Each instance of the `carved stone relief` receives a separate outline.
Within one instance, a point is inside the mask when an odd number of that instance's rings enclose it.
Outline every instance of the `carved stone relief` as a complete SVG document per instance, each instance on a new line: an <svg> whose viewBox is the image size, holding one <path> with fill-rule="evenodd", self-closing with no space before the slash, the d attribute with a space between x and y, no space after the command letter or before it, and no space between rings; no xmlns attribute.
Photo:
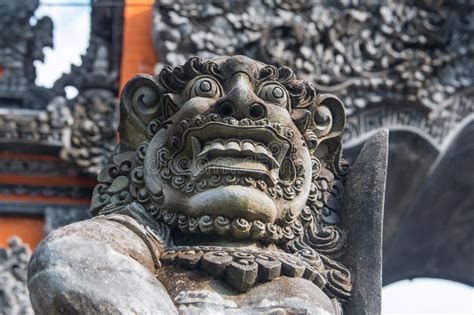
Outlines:
<svg viewBox="0 0 474 315"><path fill-rule="evenodd" d="M464 144L456 149L454 140L470 131L465 129L472 123L474 113L473 88L474 84L473 3L465 0L441 1L386 0L366 1L345 0L337 1L320 0L314 1L269 0L263 1L155 1L153 31L153 38L160 62L157 66L157 73L165 64L175 65L192 56L208 57L223 54L242 54L267 63L291 67L298 76L312 81L319 92L334 93L345 103L348 115L343 137L346 158L353 163L363 144L377 129L388 128L390 133L389 168L385 201L384 228L384 284L416 276L425 277L439 277L472 285L471 269L466 264L471 258L463 248L472 235L457 224L435 225L441 212L439 205L445 202L464 211L462 215L453 210L442 222L454 222L460 217L469 222L474 204L470 197L474 192L471 176L464 171L457 174L464 191L450 186L450 200L445 199L446 194L434 194L440 199L424 198L425 191L446 191L446 178L433 184L431 174L444 173L449 162L445 161L452 152L461 152L454 165L463 165L472 161L472 153ZM456 236L456 243L439 245L431 240L450 233ZM455 258L446 261L444 253L456 251ZM426 251L434 259L427 261ZM420 261L416 268L413 261ZM424 220L429 212L430 220ZM404 229L412 225L410 232Z"/></svg>
<svg viewBox="0 0 474 315"><path fill-rule="evenodd" d="M49 186L45 184L44 186L16 185L10 185L0 184L0 194L14 196L19 195L48 196L75 198L89 198L91 193L92 188L86 187L65 187Z"/></svg>
<svg viewBox="0 0 474 315"><path fill-rule="evenodd" d="M44 109L51 98L52 93L46 89L38 87L34 84L36 77L36 73L33 62L37 60L42 62L44 58L43 48L48 47L53 47L53 40L52 35L53 25L52 21L49 17L45 17L35 20L34 13L39 4L39 0L22 0L14 1L2 0L0 3L0 25L2 25L0 32L0 105L15 108Z"/></svg>
<svg viewBox="0 0 474 315"><path fill-rule="evenodd" d="M198 311L211 314L215 308L248 314L256 311L267 312L282 309L292 312L317 311L340 314L351 298L351 273L342 261L346 247L351 245L345 234L348 222L342 221L341 208L348 165L341 157L341 140L345 119L344 107L339 99L329 94L318 94L313 86L304 80L298 80L291 69L275 67L241 56L204 60L192 57L182 66L165 68L155 77L140 75L130 80L124 89L121 100L120 142L109 162L99 174L91 205L94 218L54 230L33 256L30 266L30 288L33 306L37 312L47 312L62 308L83 311L87 308L145 312L153 304L153 309L188 314ZM94 294L103 284L103 280L114 281L115 268L136 270L125 276L128 280L99 296ZM71 279L56 286L54 278L65 271ZM57 296L65 287L71 295L51 300L41 296ZM93 252L76 254L78 239L81 247L94 248ZM85 269L77 270L83 254L87 256ZM142 298L137 305L130 296L131 291ZM217 297L212 307L206 298L209 294ZM282 289L274 296L266 296L276 288ZM375 283L380 277L378 270L374 270ZM383 201L383 186L377 194ZM88 290L80 289L85 280ZM374 259L374 265L381 264L380 259ZM374 254L378 248L368 248ZM46 289L40 283L49 283Z"/></svg>
<svg viewBox="0 0 474 315"><path fill-rule="evenodd" d="M373 1L362 3L358 1L241 1L237 3L230 1L166 1L156 1L154 15L154 38L161 64L177 65L192 56L207 58L224 54L242 54L272 64L291 67L301 77L312 81L318 91L337 94L346 105L348 112L348 127L343 140L348 141L376 128L385 127L415 127L440 144L455 124L474 111L473 92L472 87L474 70L472 36L474 29L472 25L472 5L462 1L439 1L435 4L431 1Z"/></svg>
<svg viewBox="0 0 474 315"><path fill-rule="evenodd" d="M28 246L23 244L17 237L11 237L8 242L8 248L0 248L0 314L11 315L18 314L33 315L34 313L30 304L27 286L27 266L30 255L30 250Z"/></svg>
<svg viewBox="0 0 474 315"><path fill-rule="evenodd" d="M26 144L60 149L63 160L74 162L79 170L95 176L105 163L108 156L115 145L116 129L116 115L118 80L118 74L110 64L110 44L104 39L92 33L87 53L82 57L82 66L72 66L70 74L64 74L50 90L33 84L36 77L33 61L43 59L43 47L52 47L52 21L47 16L32 24L34 12L38 6L39 1L22 1L13 5L7 1L1 8L0 16L2 25L9 25L9 32L0 32L0 143L11 144ZM80 93L72 100L66 99L64 88L72 85Z"/></svg>
<svg viewBox="0 0 474 315"><path fill-rule="evenodd" d="M0 186L0 193L7 198L0 199L0 216L45 216L45 233L66 224L88 218L87 206L80 206L90 198L92 191L87 177L96 175L106 162L116 142L118 77L121 43L121 6L111 8L102 6L93 7L91 15L91 33L89 46L80 66L72 66L70 74L64 74L50 89L36 85L35 61L44 61L43 49L53 45L53 23L49 17L35 18L35 11L39 5L39 0L0 0L0 174L17 176L25 181L21 184L5 181ZM8 249L0 248L0 314L32 314L26 285L26 265L28 258L24 258L17 241L13 238ZM46 181L41 185L30 183L27 179L30 175L44 177L71 177L72 181L62 186ZM66 97L65 87L74 86L79 94L71 100ZM77 183L76 178L83 180L85 184ZM42 202L33 202L38 196ZM101 28L114 31L100 31Z"/></svg>
<svg viewBox="0 0 474 315"><path fill-rule="evenodd" d="M59 160L51 160L51 161L27 159L12 159L7 156L0 156L0 173L30 174L44 175L59 176L57 175L68 176L73 176L77 174L77 172L71 164L67 162Z"/></svg>
<svg viewBox="0 0 474 315"><path fill-rule="evenodd" d="M136 146L136 136L123 129L123 153L117 154L99 176L92 207L94 213L108 212L117 207L135 201L142 203L153 218L186 233L208 234L241 239L249 238L268 244L277 243L287 251L301 257L297 273L305 271L304 259L316 259L316 265L310 263L307 276L312 278L324 270L324 262L343 278L338 280L319 274L318 281L330 291L333 285L347 288L332 296L343 301L348 294L350 283L348 271L329 259L340 256L344 240L343 232L336 227L344 173L339 164L337 144L326 161L305 156L306 147L315 154L318 145L326 138L332 139L338 136L343 124L342 104L331 96L318 96L312 87L295 79L292 70L259 66L252 75L258 80L252 88L259 89L258 96L268 102L277 103L291 113L296 129L283 120L282 114L273 113L258 101L251 104L247 110L238 108L239 101L247 101L231 95L225 96L222 84L232 76L232 62L248 63L249 68L253 66L251 62L241 58L218 64L191 58L184 66L175 69L165 68L155 82L144 77L131 82L123 97L122 123L124 129L135 120L143 120L138 126L151 142L139 145L136 153L124 150ZM217 201L223 197L218 193L206 197L207 201L178 207L174 200L206 195L208 191L219 190L224 195L234 187L248 187L248 194L257 194L261 204L260 214L248 217L248 204L235 209L230 217L220 212L224 205ZM204 98L221 99L216 109L199 115L179 114L179 108L185 107L188 100ZM269 165L269 173L255 164L253 172L234 173L235 163L241 163L245 170L245 157L250 161L255 156ZM181 252L197 251L192 259L198 264L203 251L198 248L177 248L168 253L170 263ZM248 290L253 283L242 283L231 277L230 284L238 290ZM141 98L149 108L158 102L154 115L147 108L137 107ZM236 160L227 160L222 152L235 152ZM155 83L165 89L159 94L150 89ZM247 89L244 83L236 82L236 88ZM328 254L327 258L319 258L315 251ZM223 173L208 171L213 168L228 170ZM162 124L172 118L177 121L168 126ZM241 253L249 259L254 259L252 253ZM145 153L159 159L146 159ZM322 226L318 233L314 224ZM296 268L284 264L282 268ZM254 263L256 276L258 264ZM273 213L288 208L282 213ZM240 155L244 161L238 162Z"/></svg>

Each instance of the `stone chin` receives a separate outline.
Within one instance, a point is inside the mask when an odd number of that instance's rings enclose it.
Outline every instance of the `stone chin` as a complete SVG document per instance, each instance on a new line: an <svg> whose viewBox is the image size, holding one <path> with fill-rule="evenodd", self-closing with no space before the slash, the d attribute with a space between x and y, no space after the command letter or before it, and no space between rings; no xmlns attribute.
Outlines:
<svg viewBox="0 0 474 315"><path fill-rule="evenodd" d="M192 217L198 217L203 215L220 216L226 217L230 219L243 218L249 221L259 220L265 223L274 223L278 215L277 204L265 193L255 189L238 185L230 185L210 189L186 198L174 198L167 194L165 189L165 201L162 207L168 210L188 215ZM174 194L170 190L169 194Z"/></svg>
<svg viewBox="0 0 474 315"><path fill-rule="evenodd" d="M188 195L166 183L148 179L147 184L155 186L158 184L162 188L163 202L160 206L161 209L179 214L184 214L191 217L200 217L204 215L214 216L213 217L221 216L231 219L243 218L250 222L258 220L264 223L275 223L284 227L284 218L290 213L294 216L298 216L306 203L309 192L309 187L304 189L300 194L290 201L281 198L277 199L271 198L267 193L255 188L238 185L226 185L208 189Z"/></svg>

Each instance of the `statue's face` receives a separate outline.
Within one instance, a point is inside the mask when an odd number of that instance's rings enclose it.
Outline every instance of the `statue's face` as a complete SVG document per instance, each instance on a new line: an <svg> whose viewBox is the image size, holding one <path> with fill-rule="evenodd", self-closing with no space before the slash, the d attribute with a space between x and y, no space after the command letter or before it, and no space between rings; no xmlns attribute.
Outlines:
<svg viewBox="0 0 474 315"><path fill-rule="evenodd" d="M142 204L155 220L177 227L184 232L199 232L274 242L282 239L290 240L303 232L302 222L310 222L313 215L316 222L322 210L323 196L315 182L320 171L333 169L340 146L340 136L344 123L344 111L341 101L330 95L317 95L311 84L296 79L292 71L287 68L278 69L241 56L206 61L191 59L182 67L166 68L156 77L141 75L129 81L121 97L120 150L99 176L92 208L95 213L117 209L134 200Z"/></svg>
<svg viewBox="0 0 474 315"><path fill-rule="evenodd" d="M156 226L165 240L169 239L168 230L162 223L173 228L172 241L180 245L210 244L214 241L251 240L265 245L271 243L288 252L311 261L311 266L324 273L324 282L331 294L347 296L350 289L348 271L330 260L321 260L318 250L334 257L339 254L345 238L336 226L344 175L343 163L340 163L341 135L344 125L344 109L342 103L332 95L316 94L314 87L307 82L298 80L290 69L266 65L242 56L235 56L208 61L192 58L179 68L165 67L157 77L139 75L128 82L121 96L120 144L110 161L99 175L90 210L94 215L118 212L139 216L146 221L151 217L161 224ZM210 236L182 237L180 232L212 235ZM323 265L325 261L331 261L330 265Z"/></svg>
<svg viewBox="0 0 474 315"><path fill-rule="evenodd" d="M254 74L262 65L250 59L239 58L225 64L226 69L219 76L203 75L193 78L180 93L167 95L175 111L153 137L148 147L145 160L145 180L147 188L152 194L161 196L162 209L196 218L206 215L213 217L220 216L231 220L243 218L249 222L258 220L264 223L275 223L282 226L295 221L305 204L311 187L312 160L303 136L290 115L291 103L289 91L279 82L271 80L258 80Z"/></svg>

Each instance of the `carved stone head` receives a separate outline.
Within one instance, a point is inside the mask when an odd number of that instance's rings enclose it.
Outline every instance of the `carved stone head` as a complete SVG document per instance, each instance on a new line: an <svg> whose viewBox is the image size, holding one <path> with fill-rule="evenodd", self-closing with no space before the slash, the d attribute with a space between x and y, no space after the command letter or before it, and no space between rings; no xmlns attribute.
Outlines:
<svg viewBox="0 0 474 315"><path fill-rule="evenodd" d="M179 225L181 229L245 238L249 237L269 241L280 239L285 228L293 226L306 205L315 179L324 168L332 168L337 158L345 116L343 106L336 97L329 95L317 95L313 87L306 82L297 80L290 69L269 66L242 56L204 61L192 58L182 67L166 68L156 77L141 75L134 78L125 87L121 102L121 123L120 134L122 151L135 150L144 141L150 141L143 153L143 166L133 174L144 182L144 190L136 192L137 198L149 198L154 213L171 225Z"/></svg>
<svg viewBox="0 0 474 315"><path fill-rule="evenodd" d="M243 56L234 56L204 61L193 57L181 67L165 67L158 76L139 75L132 79L125 88L121 97L120 142L109 163L98 176L98 184L94 192L91 208L93 214L108 214L138 204L157 222L171 228L173 239L186 235L180 242L198 244L204 240L223 240L228 244L235 242L256 242L263 245L274 244L279 248L304 260L323 275L321 284L329 296L344 300L350 294L350 276L346 268L331 259L340 257L345 240L344 234L338 227L340 202L342 198L345 164L340 161L341 139L345 118L343 104L334 96L317 94L310 83L296 79L291 69L270 66Z"/></svg>

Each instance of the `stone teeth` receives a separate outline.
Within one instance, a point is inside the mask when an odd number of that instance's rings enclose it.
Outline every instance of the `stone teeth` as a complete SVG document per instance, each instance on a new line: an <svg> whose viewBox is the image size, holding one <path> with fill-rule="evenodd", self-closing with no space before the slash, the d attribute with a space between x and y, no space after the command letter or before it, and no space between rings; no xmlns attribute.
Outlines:
<svg viewBox="0 0 474 315"><path fill-rule="evenodd" d="M211 145L209 144L205 144L204 148L203 149L199 154L198 152L198 157L202 157L203 156L208 152L209 152Z"/></svg>
<svg viewBox="0 0 474 315"><path fill-rule="evenodd" d="M246 141L248 142L243 142L242 147L242 152L250 153L254 153L255 151L255 147L253 143Z"/></svg>
<svg viewBox="0 0 474 315"><path fill-rule="evenodd" d="M241 149L241 148L240 144L236 141L230 141L225 145L225 149L231 151L240 151Z"/></svg>
<svg viewBox="0 0 474 315"><path fill-rule="evenodd" d="M262 144L256 144L254 153L257 157L258 158L265 161L266 162L270 162L272 165L272 167L280 167L280 163L274 158L273 157L270 151Z"/></svg>
<svg viewBox="0 0 474 315"><path fill-rule="evenodd" d="M225 147L223 143L219 141L215 141L217 142L212 143L210 147L211 150L225 150Z"/></svg>
<svg viewBox="0 0 474 315"><path fill-rule="evenodd" d="M206 155L208 152L213 151L223 151L226 149L224 145L220 141L216 141L210 144L206 144L202 152L200 152L198 156L200 157Z"/></svg>
<svg viewBox="0 0 474 315"><path fill-rule="evenodd" d="M255 153L264 155L268 155L268 151L267 151L266 147L260 144L257 144L255 147Z"/></svg>
<svg viewBox="0 0 474 315"><path fill-rule="evenodd" d="M250 157L254 156L261 161L270 162L273 167L279 167L283 158L288 150L289 146L288 144L282 144L281 151L278 156L274 157L269 149L263 143L255 143L247 140L241 141L232 139L230 140L216 139L207 141L204 145L195 137L191 137L192 145L195 159L209 157L215 153L228 151L227 152L232 155L237 154L242 154L244 158L245 156Z"/></svg>
<svg viewBox="0 0 474 315"><path fill-rule="evenodd" d="M200 151L201 152L202 147L200 142L199 139L193 136L191 137L191 141L193 152L194 158L196 158Z"/></svg>
<svg viewBox="0 0 474 315"><path fill-rule="evenodd" d="M276 159L279 164L281 165L282 162L289 148L290 147L288 143L283 143L285 144L282 144L279 154Z"/></svg>

